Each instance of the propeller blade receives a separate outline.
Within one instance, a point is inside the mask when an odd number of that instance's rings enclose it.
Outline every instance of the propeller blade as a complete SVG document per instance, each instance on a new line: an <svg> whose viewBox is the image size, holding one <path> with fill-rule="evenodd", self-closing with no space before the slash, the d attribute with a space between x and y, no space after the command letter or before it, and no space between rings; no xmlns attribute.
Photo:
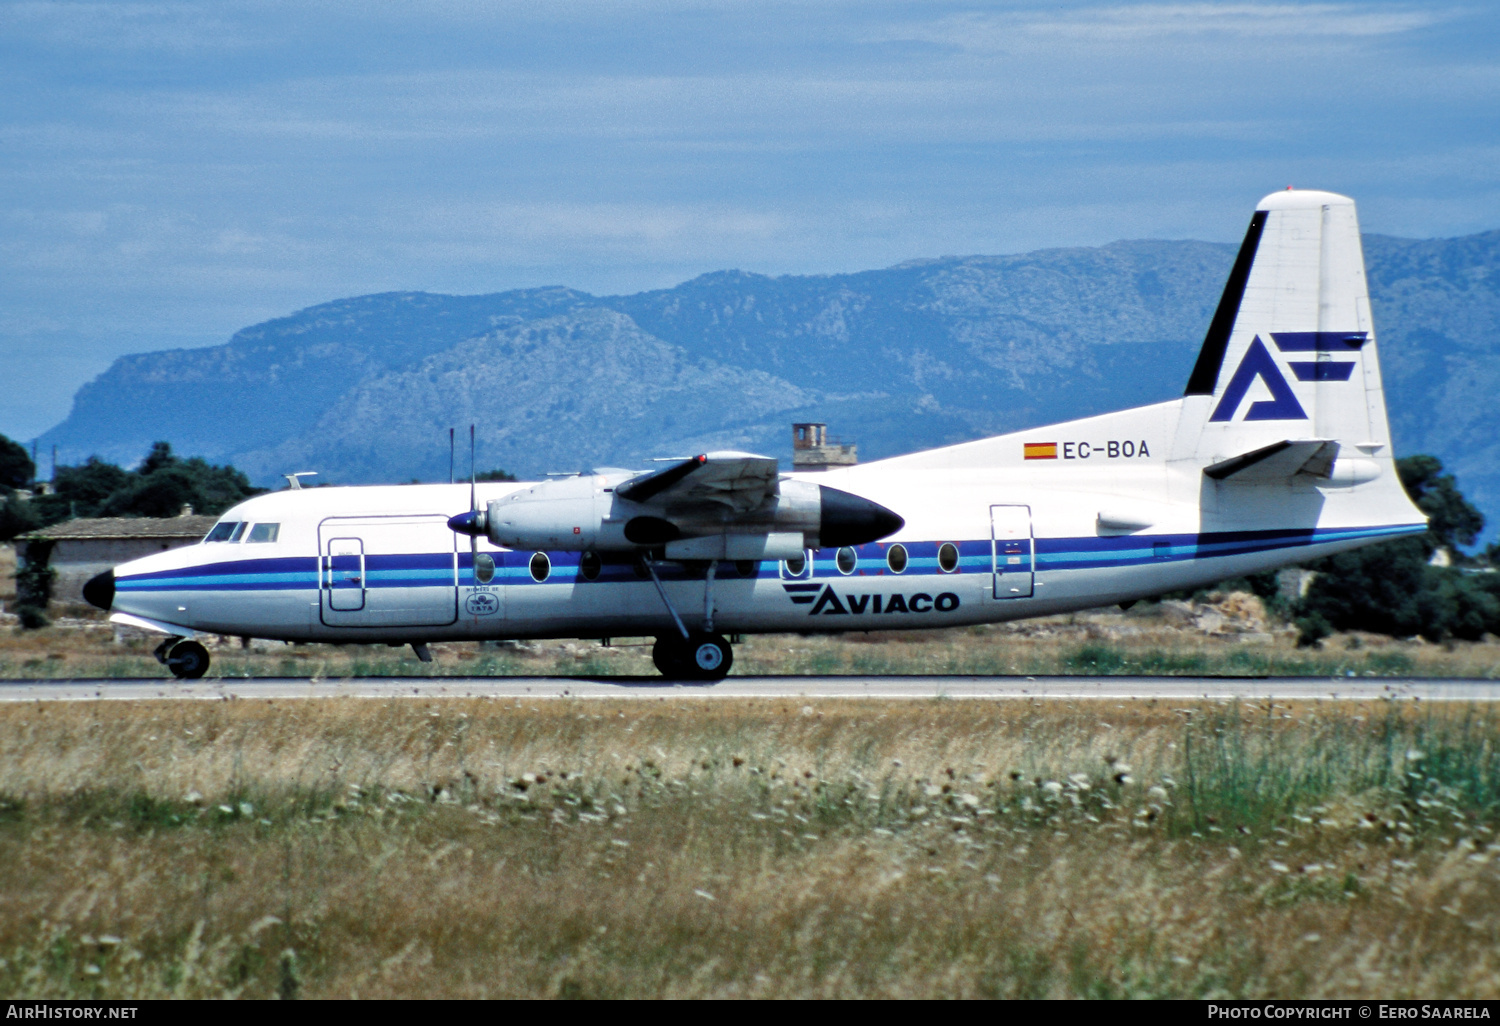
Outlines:
<svg viewBox="0 0 1500 1026"><path fill-rule="evenodd" d="M470 515L473 523L478 524L480 520L477 505L476 477L475 442L475 425L471 423L470 430L471 452L471 492ZM471 532L471 572L477 577L478 533Z"/></svg>

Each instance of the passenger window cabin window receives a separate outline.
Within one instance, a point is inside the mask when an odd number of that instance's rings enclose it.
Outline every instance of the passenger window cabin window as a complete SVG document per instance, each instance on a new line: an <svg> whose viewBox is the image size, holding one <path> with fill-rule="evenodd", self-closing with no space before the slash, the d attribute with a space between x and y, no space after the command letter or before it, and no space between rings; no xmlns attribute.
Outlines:
<svg viewBox="0 0 1500 1026"><path fill-rule="evenodd" d="M279 523L258 523L253 525L246 539L247 543L273 543L278 540L279 530Z"/></svg>
<svg viewBox="0 0 1500 1026"><path fill-rule="evenodd" d="M204 539L205 543L230 541L236 529L242 527L242 523L225 521L217 524Z"/></svg>

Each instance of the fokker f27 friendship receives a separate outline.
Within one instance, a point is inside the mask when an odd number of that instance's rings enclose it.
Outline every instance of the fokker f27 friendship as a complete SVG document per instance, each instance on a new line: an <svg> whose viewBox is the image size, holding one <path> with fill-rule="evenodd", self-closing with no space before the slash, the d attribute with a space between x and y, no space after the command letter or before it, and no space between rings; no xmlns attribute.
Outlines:
<svg viewBox="0 0 1500 1026"><path fill-rule="evenodd" d="M740 452L710 452L648 472L600 470L533 483L291 489L250 499L227 512L201 543L122 564L88 582L84 595L114 620L165 634L156 656L181 678L199 677L209 665L195 632L317 642L410 644L423 661L433 641L655 635L655 666L668 677L712 681L729 672L733 653L726 636L761 632L925 629L1011 620L1129 601L1301 561L1427 529L1395 473L1355 207L1346 197L1318 191L1282 191L1257 206L1181 399L815 474L780 473L777 459Z"/></svg>

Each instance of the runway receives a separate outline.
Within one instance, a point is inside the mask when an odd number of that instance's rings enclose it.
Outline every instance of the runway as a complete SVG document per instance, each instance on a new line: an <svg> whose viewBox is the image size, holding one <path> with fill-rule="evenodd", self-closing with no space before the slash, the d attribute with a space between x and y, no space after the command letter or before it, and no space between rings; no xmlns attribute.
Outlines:
<svg viewBox="0 0 1500 1026"><path fill-rule="evenodd" d="M1500 682L1468 679L1146 677L1107 676L1001 677L947 676L732 677L714 684L676 683L656 678L543 678L443 677L316 679L298 678L211 678L190 682L150 679L0 680L0 702L307 699L312 698L430 699L453 698L618 700L635 701L674 699L1117 700L1221 701L1226 700L1395 700L1453 702L1493 702L1500 698Z"/></svg>

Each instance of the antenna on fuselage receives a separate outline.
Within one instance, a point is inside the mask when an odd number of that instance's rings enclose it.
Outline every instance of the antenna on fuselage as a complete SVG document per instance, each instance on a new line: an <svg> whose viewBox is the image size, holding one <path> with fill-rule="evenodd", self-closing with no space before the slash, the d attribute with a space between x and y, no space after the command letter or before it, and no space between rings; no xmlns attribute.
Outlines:
<svg viewBox="0 0 1500 1026"><path fill-rule="evenodd" d="M317 476L317 472L308 472L307 471L281 475L289 481L289 490L302 490L302 485L299 478L306 476Z"/></svg>

